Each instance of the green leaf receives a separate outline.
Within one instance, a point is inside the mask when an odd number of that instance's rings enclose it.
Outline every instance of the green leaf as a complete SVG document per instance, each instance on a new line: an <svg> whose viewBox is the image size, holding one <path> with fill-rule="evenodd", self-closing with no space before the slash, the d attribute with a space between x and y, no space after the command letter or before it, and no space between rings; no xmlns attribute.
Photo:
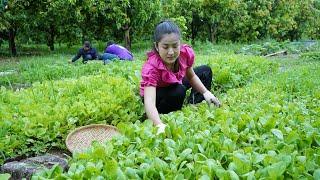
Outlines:
<svg viewBox="0 0 320 180"><path fill-rule="evenodd" d="M277 129L271 129L271 131L278 139L283 140L283 135L281 131Z"/></svg>
<svg viewBox="0 0 320 180"><path fill-rule="evenodd" d="M287 167L286 162L277 162L279 163L275 163L267 167L267 171L270 177L274 178L278 178L279 177L285 172L286 168Z"/></svg>
<svg viewBox="0 0 320 180"><path fill-rule="evenodd" d="M201 180L210 180L211 179L210 176L209 177L206 173L205 175L203 175L198 179Z"/></svg>
<svg viewBox="0 0 320 180"><path fill-rule="evenodd" d="M317 179L315 180L320 179L320 169L318 169L314 171L313 175L314 179Z"/></svg>
<svg viewBox="0 0 320 180"><path fill-rule="evenodd" d="M6 173L4 174L0 174L0 179L3 180L9 180L11 176L10 174Z"/></svg>
<svg viewBox="0 0 320 180"><path fill-rule="evenodd" d="M188 157L190 154L191 156L192 150L193 149L188 148L184 150L179 156L180 158L184 159Z"/></svg>
<svg viewBox="0 0 320 180"><path fill-rule="evenodd" d="M182 169L183 168L185 164L187 164L188 161L184 161L180 163L182 164L179 165L179 169Z"/></svg>
<svg viewBox="0 0 320 180"><path fill-rule="evenodd" d="M240 153L235 153L233 157L233 161L236 169L235 170L236 172L240 174L244 174L250 171L251 169L251 164L250 160L248 156Z"/></svg>
<svg viewBox="0 0 320 180"><path fill-rule="evenodd" d="M301 164L305 163L307 158L305 157L307 156L298 156L296 157L298 162L303 163Z"/></svg>
<svg viewBox="0 0 320 180"><path fill-rule="evenodd" d="M198 150L201 152L199 153L204 153L204 150L202 146L200 145L202 144L197 144Z"/></svg>
<svg viewBox="0 0 320 180"><path fill-rule="evenodd" d="M175 148L176 144L174 140L170 139L164 139L165 144L169 147L174 148Z"/></svg>
<svg viewBox="0 0 320 180"><path fill-rule="evenodd" d="M206 161L208 159L204 154L200 153L196 153L194 156L194 160L197 161Z"/></svg>
<svg viewBox="0 0 320 180"><path fill-rule="evenodd" d="M59 164L55 164L49 171L48 176L48 178L54 178L62 174L63 173L63 169L62 168Z"/></svg>
<svg viewBox="0 0 320 180"><path fill-rule="evenodd" d="M167 169L169 167L167 163L159 158L157 156L154 160L155 165L156 169L163 170Z"/></svg>
<svg viewBox="0 0 320 180"><path fill-rule="evenodd" d="M256 179L255 176L255 171L250 171L252 172L249 172L245 174L244 173L241 177L248 180L255 180Z"/></svg>
<svg viewBox="0 0 320 180"><path fill-rule="evenodd" d="M109 160L104 163L106 163L105 167L106 165L106 169L109 175L115 177L118 173L118 165L117 161L116 161L112 159L113 160Z"/></svg>
<svg viewBox="0 0 320 180"><path fill-rule="evenodd" d="M127 167L125 171L125 174L130 178L137 178L138 177L137 172L137 170L129 167Z"/></svg>
<svg viewBox="0 0 320 180"><path fill-rule="evenodd" d="M239 176L233 171L232 170L228 170L229 174L231 180L239 180Z"/></svg>
<svg viewBox="0 0 320 180"><path fill-rule="evenodd" d="M287 143L292 143L300 138L297 132L296 131L292 131L287 135L286 140Z"/></svg>
<svg viewBox="0 0 320 180"><path fill-rule="evenodd" d="M262 154L254 153L253 156L253 163L256 164L257 164L264 160L265 156L266 155Z"/></svg>
<svg viewBox="0 0 320 180"><path fill-rule="evenodd" d="M178 173L180 174L175 175L174 180L184 180L185 179L183 174Z"/></svg>
<svg viewBox="0 0 320 180"><path fill-rule="evenodd" d="M318 134L314 136L314 139L318 146L320 146L320 135Z"/></svg>
<svg viewBox="0 0 320 180"><path fill-rule="evenodd" d="M117 169L117 174L116 178L119 180L124 180L128 178L126 176L120 168Z"/></svg>

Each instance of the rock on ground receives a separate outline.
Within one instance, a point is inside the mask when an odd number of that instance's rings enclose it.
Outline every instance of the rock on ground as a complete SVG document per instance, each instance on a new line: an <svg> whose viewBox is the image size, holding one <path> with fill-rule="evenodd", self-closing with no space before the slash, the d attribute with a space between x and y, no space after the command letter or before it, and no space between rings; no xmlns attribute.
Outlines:
<svg viewBox="0 0 320 180"><path fill-rule="evenodd" d="M11 174L11 179L21 179L23 178L30 179L32 175L34 173L44 169L44 168L48 168L49 169L56 164L58 164L65 170L69 169L68 168L68 163L66 159L65 158L50 154L46 154L46 155L28 158L20 161L15 161L6 163L0 168L0 172L3 173L7 173Z"/></svg>

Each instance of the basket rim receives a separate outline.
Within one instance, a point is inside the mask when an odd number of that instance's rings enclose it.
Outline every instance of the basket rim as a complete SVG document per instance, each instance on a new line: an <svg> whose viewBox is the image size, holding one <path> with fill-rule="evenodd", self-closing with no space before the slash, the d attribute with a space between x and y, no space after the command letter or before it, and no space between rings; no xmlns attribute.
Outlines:
<svg viewBox="0 0 320 180"><path fill-rule="evenodd" d="M114 126L105 124L88 124L90 125L86 125L76 128L69 133L66 138L65 141L66 146L69 151L73 153L75 151L71 149L73 148L70 148L70 146L68 142L69 142L70 138L71 137L76 133L85 129L93 128L97 127L101 127L109 129L112 129L119 133L118 129Z"/></svg>

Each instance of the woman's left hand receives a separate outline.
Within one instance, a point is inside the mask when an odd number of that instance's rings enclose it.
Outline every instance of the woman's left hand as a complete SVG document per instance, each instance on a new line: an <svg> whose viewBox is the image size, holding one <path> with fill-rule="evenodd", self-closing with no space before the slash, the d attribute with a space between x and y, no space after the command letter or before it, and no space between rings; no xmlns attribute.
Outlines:
<svg viewBox="0 0 320 180"><path fill-rule="evenodd" d="M207 102L208 103L213 103L215 106L220 107L221 105L220 100L219 102L218 98L217 98L209 91L205 91L207 92L203 93L204 98Z"/></svg>

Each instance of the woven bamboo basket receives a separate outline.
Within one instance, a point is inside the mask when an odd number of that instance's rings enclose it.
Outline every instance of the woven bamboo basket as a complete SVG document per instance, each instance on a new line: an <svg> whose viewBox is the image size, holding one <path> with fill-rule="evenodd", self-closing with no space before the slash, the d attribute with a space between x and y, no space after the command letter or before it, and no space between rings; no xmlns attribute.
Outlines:
<svg viewBox="0 0 320 180"><path fill-rule="evenodd" d="M86 149L91 146L92 141L97 141L101 143L106 142L104 141L109 140L114 136L120 134L117 129L116 127L108 125L102 124L91 124L93 125L89 125L78 128L69 133L66 139L66 145L69 151L73 153L76 152L80 152Z"/></svg>

